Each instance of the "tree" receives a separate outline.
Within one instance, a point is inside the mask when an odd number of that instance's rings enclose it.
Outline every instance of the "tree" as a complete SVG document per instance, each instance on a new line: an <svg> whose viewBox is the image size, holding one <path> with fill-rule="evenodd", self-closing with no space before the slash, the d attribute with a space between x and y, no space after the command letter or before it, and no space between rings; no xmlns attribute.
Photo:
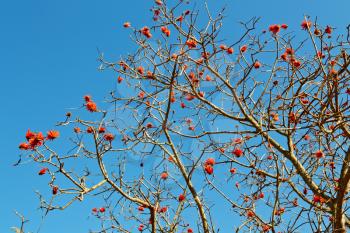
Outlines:
<svg viewBox="0 0 350 233"><path fill-rule="evenodd" d="M220 37L224 17L223 10L214 17L207 8L205 25L198 22L199 12L189 10L186 2L180 1L172 5L156 0L152 12L155 25L140 27L125 23L124 28L131 31L137 50L118 61L107 61L101 53L99 60L101 70L110 69L115 72L119 91L112 91L107 101L109 107L103 109L88 95L84 96L84 110L92 113L85 119L78 117L79 111L66 114L66 119L57 125L74 131L70 141L72 148L69 153L58 153L54 148L59 131L51 130L46 135L28 130L25 142L18 146L35 162L43 166L38 175L49 175L53 198L50 202L40 195L41 206L48 212L56 209L63 210L77 200L83 201L85 195L92 195L106 199L106 205L91 210L103 222L101 232L133 232L137 229L142 232L219 232L223 227L219 223L224 209L232 215L233 223L225 223L237 232L345 232L350 223L348 191L350 181L349 110L349 35L335 37L332 26L323 27L306 16L300 23L306 39L299 43L286 24L276 24L259 33L257 29L259 18L241 24L244 30L240 38L233 42ZM69 181L71 186L59 185L61 180Z"/></svg>

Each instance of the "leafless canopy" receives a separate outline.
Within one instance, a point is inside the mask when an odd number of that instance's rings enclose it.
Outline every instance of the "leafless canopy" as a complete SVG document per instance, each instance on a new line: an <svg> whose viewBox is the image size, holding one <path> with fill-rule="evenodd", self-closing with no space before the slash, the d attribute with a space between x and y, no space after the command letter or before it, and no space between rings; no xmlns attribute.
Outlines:
<svg viewBox="0 0 350 233"><path fill-rule="evenodd" d="M50 202L40 195L41 205L48 212L56 209L63 210L77 200L82 201L86 195L104 198L107 206L91 212L102 220L102 229L93 232L204 232L336 232L345 232L350 222L348 191L350 180L349 163L350 159L349 96L350 61L348 32L343 36L336 36L332 28L322 26L310 18L301 19L304 31L300 28L291 29L284 25L265 25L267 31L261 31L258 17L242 24L241 36L235 41L222 37L224 10L213 16L205 6L206 12L188 10L189 5L181 1L174 6L158 0L153 8L154 26L124 24L126 30L131 30L131 40L136 44L137 50L117 61L109 61L100 53L100 70L110 69L115 72L117 87L108 98L106 108L89 106L93 101L87 97L85 106L93 112L85 118L78 117L79 111L67 114L67 118L57 125L76 131L70 139L73 146L68 152L56 151L57 143L44 139L31 148L26 148L30 158L46 167L51 178L49 184L55 191ZM300 41L293 35L293 31L302 31L303 36Z"/></svg>

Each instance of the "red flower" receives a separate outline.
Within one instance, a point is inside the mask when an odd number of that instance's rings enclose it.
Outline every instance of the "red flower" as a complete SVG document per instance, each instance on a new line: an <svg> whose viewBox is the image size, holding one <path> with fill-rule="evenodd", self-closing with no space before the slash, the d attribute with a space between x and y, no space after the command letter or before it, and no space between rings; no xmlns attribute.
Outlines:
<svg viewBox="0 0 350 233"><path fill-rule="evenodd" d="M221 48L219 49L226 50L227 48L227 46L223 44L222 43L219 47Z"/></svg>
<svg viewBox="0 0 350 233"><path fill-rule="evenodd" d="M46 174L46 172L50 169L46 168L42 168L39 172L38 175L42 175Z"/></svg>
<svg viewBox="0 0 350 233"><path fill-rule="evenodd" d="M242 53L246 52L247 48L247 45L243 45L240 49L241 54Z"/></svg>
<svg viewBox="0 0 350 233"><path fill-rule="evenodd" d="M140 212L144 211L144 206L139 206L138 209Z"/></svg>
<svg viewBox="0 0 350 233"><path fill-rule="evenodd" d="M34 147L41 146L43 144L44 138L43 134L40 132L36 134L34 134L34 136L29 139L29 143L31 148L36 148Z"/></svg>
<svg viewBox="0 0 350 233"><path fill-rule="evenodd" d="M180 108L185 108L186 107L185 103L181 102L180 106L182 107Z"/></svg>
<svg viewBox="0 0 350 233"><path fill-rule="evenodd" d="M139 98L144 98L145 94L145 93L141 91L138 95Z"/></svg>
<svg viewBox="0 0 350 233"><path fill-rule="evenodd" d="M194 131L195 127L193 126L189 126L188 129L192 131Z"/></svg>
<svg viewBox="0 0 350 233"><path fill-rule="evenodd" d="M98 211L98 209L96 208L92 208L92 212L97 213Z"/></svg>
<svg viewBox="0 0 350 233"><path fill-rule="evenodd" d="M97 112L97 105L92 101L88 101L86 104L86 109L91 112Z"/></svg>
<svg viewBox="0 0 350 233"><path fill-rule="evenodd" d="M183 16L182 15L180 16L176 19L176 21L181 23L183 20Z"/></svg>
<svg viewBox="0 0 350 233"><path fill-rule="evenodd" d="M250 218L255 216L255 213L253 211L249 210L247 213L247 217L249 217Z"/></svg>
<svg viewBox="0 0 350 233"><path fill-rule="evenodd" d="M288 25L287 24L283 24L282 23L281 28L286 29L288 28Z"/></svg>
<svg viewBox="0 0 350 233"><path fill-rule="evenodd" d="M261 63L258 61L256 61L253 66L254 66L255 69L257 69L261 67Z"/></svg>
<svg viewBox="0 0 350 233"><path fill-rule="evenodd" d="M55 195L58 193L58 187L57 186L53 186L52 189L52 194Z"/></svg>
<svg viewBox="0 0 350 233"><path fill-rule="evenodd" d="M237 157L241 157L243 155L243 151L239 148L235 148L232 153Z"/></svg>
<svg viewBox="0 0 350 233"><path fill-rule="evenodd" d="M215 164L215 159L213 158L209 158L205 161L205 165L207 165L214 166Z"/></svg>
<svg viewBox="0 0 350 233"><path fill-rule="evenodd" d="M196 48L197 44L198 43L194 40L190 39L186 41L186 44L190 49L195 48Z"/></svg>
<svg viewBox="0 0 350 233"><path fill-rule="evenodd" d="M151 32L150 34L150 29L146 26L141 29L141 33L148 38L151 38L152 36Z"/></svg>
<svg viewBox="0 0 350 233"><path fill-rule="evenodd" d="M28 140L34 137L35 137L35 133L31 132L29 128L26 133L26 139Z"/></svg>
<svg viewBox="0 0 350 233"><path fill-rule="evenodd" d="M102 207L98 210L102 213L105 212L105 208L103 207Z"/></svg>
<svg viewBox="0 0 350 233"><path fill-rule="evenodd" d="M168 38L170 35L170 30L167 28L163 26L162 28L161 26L161 30Z"/></svg>
<svg viewBox="0 0 350 233"><path fill-rule="evenodd" d="M321 52L323 51L318 51L317 53L317 57L321 58L319 59L325 58L325 55Z"/></svg>
<svg viewBox="0 0 350 233"><path fill-rule="evenodd" d="M146 126L148 128L153 128L153 124L151 123L147 123Z"/></svg>
<svg viewBox="0 0 350 233"><path fill-rule="evenodd" d="M268 232L271 228L271 227L267 225L263 225L262 229L264 233L265 232Z"/></svg>
<svg viewBox="0 0 350 233"><path fill-rule="evenodd" d="M190 228L188 228L187 233L193 233L193 230Z"/></svg>
<svg viewBox="0 0 350 233"><path fill-rule="evenodd" d="M291 48L286 48L285 52L289 55L290 55L294 54L294 50Z"/></svg>
<svg viewBox="0 0 350 233"><path fill-rule="evenodd" d="M123 25L124 28L129 28L131 25L131 23L129 22L125 22Z"/></svg>
<svg viewBox="0 0 350 233"><path fill-rule="evenodd" d="M74 130L75 133L80 133L81 131L81 129L79 127L75 127Z"/></svg>
<svg viewBox="0 0 350 233"><path fill-rule="evenodd" d="M206 77L206 81L211 81L211 78L208 74Z"/></svg>
<svg viewBox="0 0 350 233"><path fill-rule="evenodd" d="M231 46L230 48L227 49L227 53L229 54L233 54L234 50Z"/></svg>
<svg viewBox="0 0 350 233"><path fill-rule="evenodd" d="M137 72L142 75L144 74L144 68L141 66L140 65L137 69Z"/></svg>
<svg viewBox="0 0 350 233"><path fill-rule="evenodd" d="M92 96L86 95L84 97L85 102L87 102L92 101L91 97Z"/></svg>
<svg viewBox="0 0 350 233"><path fill-rule="evenodd" d="M316 158L318 158L319 159L324 157L324 153L320 150L316 151L315 154Z"/></svg>
<svg viewBox="0 0 350 233"><path fill-rule="evenodd" d="M110 142L114 140L115 136L113 135L114 134L108 133L103 136L105 140Z"/></svg>
<svg viewBox="0 0 350 233"><path fill-rule="evenodd" d="M190 101L196 98L195 97L195 96L191 94L187 94L186 96L186 100Z"/></svg>
<svg viewBox="0 0 350 233"><path fill-rule="evenodd" d="M93 131L94 131L92 127L88 127L86 131L88 133L93 133Z"/></svg>
<svg viewBox="0 0 350 233"><path fill-rule="evenodd" d="M105 128L101 126L100 128L99 126L98 133L105 133L106 131L106 129Z"/></svg>
<svg viewBox="0 0 350 233"><path fill-rule="evenodd" d="M283 214L285 212L285 208L284 207L280 207L279 209L275 211L275 215L279 216Z"/></svg>
<svg viewBox="0 0 350 233"><path fill-rule="evenodd" d="M305 20L303 22L302 20L301 26L303 30L306 30L311 27L312 23L312 22Z"/></svg>
<svg viewBox="0 0 350 233"><path fill-rule="evenodd" d="M185 200L185 196L182 194L180 194L178 198L179 202L181 202Z"/></svg>
<svg viewBox="0 0 350 233"><path fill-rule="evenodd" d="M297 60L294 60L292 64L295 68L299 68L301 66L301 62Z"/></svg>
<svg viewBox="0 0 350 233"><path fill-rule="evenodd" d="M332 33L332 28L331 27L327 25L326 30L325 28L325 33L330 34Z"/></svg>
<svg viewBox="0 0 350 233"><path fill-rule="evenodd" d="M124 80L123 79L120 75L117 80L118 83L120 83Z"/></svg>
<svg viewBox="0 0 350 233"><path fill-rule="evenodd" d="M161 213L165 213L167 211L167 207L163 207L158 211Z"/></svg>
<svg viewBox="0 0 350 233"><path fill-rule="evenodd" d="M28 150L30 147L30 145L26 143L22 143L19 145L19 149L24 150Z"/></svg>
<svg viewBox="0 0 350 233"><path fill-rule="evenodd" d="M48 140L52 140L56 139L59 135L59 132L57 131L51 130L47 132L47 138Z"/></svg>
<svg viewBox="0 0 350 233"><path fill-rule="evenodd" d="M230 171L231 174L235 174L237 169L235 168L231 168Z"/></svg>
<svg viewBox="0 0 350 233"><path fill-rule="evenodd" d="M281 55L281 59L285 61L287 60L287 54L285 53Z"/></svg>
<svg viewBox="0 0 350 233"><path fill-rule="evenodd" d="M325 199L320 196L316 195L313 196L313 201L316 203L324 203L325 201Z"/></svg>
<svg viewBox="0 0 350 233"><path fill-rule="evenodd" d="M213 174L214 170L212 166L210 165L206 165L204 168L205 172L210 175Z"/></svg>
<svg viewBox="0 0 350 233"><path fill-rule="evenodd" d="M277 24L273 24L275 25L270 25L269 27L269 31L276 35L280 30L280 28L281 26Z"/></svg>
<svg viewBox="0 0 350 233"><path fill-rule="evenodd" d="M167 172L163 172L162 174L161 172L161 179L166 180L168 177L168 173Z"/></svg>

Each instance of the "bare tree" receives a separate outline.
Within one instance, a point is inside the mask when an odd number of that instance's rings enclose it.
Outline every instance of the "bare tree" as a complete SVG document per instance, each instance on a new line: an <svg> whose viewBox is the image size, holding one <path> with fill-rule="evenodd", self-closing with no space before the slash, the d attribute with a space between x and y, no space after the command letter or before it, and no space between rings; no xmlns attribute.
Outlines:
<svg viewBox="0 0 350 233"><path fill-rule="evenodd" d="M48 201L40 195L41 206L48 212L56 209L63 210L77 200L82 201L87 194L105 198L106 206L93 208L92 212L103 221L99 232L132 232L136 230L150 232L219 232L222 212L214 210L216 205L227 209L236 223L232 226L236 232L345 232L350 220L348 199L350 150L349 105L349 36L335 36L331 26L324 27L307 17L301 20L301 27L293 30L304 30L304 40L298 40L286 24L269 25L263 32L257 30L258 17L242 23L241 37L236 42L221 37L224 15L224 10L213 16L207 7L204 13L189 10L185 1L170 4L157 0L152 10L153 26L136 26L126 21L124 28L131 31L131 38L137 47L136 51L117 61L110 61L100 54L100 70L111 69L116 73L117 89L111 92L104 110L89 96L85 96L83 108L93 113L85 119L79 117L79 111L67 113L66 119L57 126L71 128L74 134L69 138L73 148L67 152L57 152L55 142L49 142L59 136L58 131L49 131L46 137L40 132L27 131L27 141L20 146L32 160L42 165L39 175L50 174L53 197ZM60 186L62 179L68 180L72 186Z"/></svg>

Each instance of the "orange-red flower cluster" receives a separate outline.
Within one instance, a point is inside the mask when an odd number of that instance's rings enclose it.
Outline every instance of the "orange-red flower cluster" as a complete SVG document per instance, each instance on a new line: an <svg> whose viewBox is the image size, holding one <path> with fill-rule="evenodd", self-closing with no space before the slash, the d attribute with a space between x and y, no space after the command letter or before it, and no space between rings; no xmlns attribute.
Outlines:
<svg viewBox="0 0 350 233"><path fill-rule="evenodd" d="M164 33L168 38L170 35L170 31L167 27L163 26L161 28L162 33Z"/></svg>
<svg viewBox="0 0 350 233"><path fill-rule="evenodd" d="M97 112L97 107L96 103L92 101L91 97L87 95L84 96L84 97L86 109L91 112Z"/></svg>
<svg viewBox="0 0 350 233"><path fill-rule="evenodd" d="M34 149L37 147L42 146L45 140L45 139L50 140L54 140L55 139L59 136L59 132L57 131L51 130L47 132L47 134L46 139L44 136L41 132L36 133L31 131L28 129L26 133L26 138L27 142L24 142L19 145L19 149L23 150Z"/></svg>
<svg viewBox="0 0 350 233"><path fill-rule="evenodd" d="M146 26L141 29L141 33L148 38L148 39L152 37L152 34L150 33L150 29Z"/></svg>
<svg viewBox="0 0 350 233"><path fill-rule="evenodd" d="M112 142L114 140L115 136L113 134L109 133L108 133L103 136L106 141Z"/></svg>
<svg viewBox="0 0 350 233"><path fill-rule="evenodd" d="M57 131L51 130L47 132L47 139L49 140L53 140L57 138L58 136L59 138L59 132Z"/></svg>
<svg viewBox="0 0 350 233"><path fill-rule="evenodd" d="M20 149L23 150L33 149L37 147L42 145L44 141L45 137L43 136L42 132L35 133L30 131L30 129L29 128L26 134L27 143L25 142L21 143L19 146Z"/></svg>
<svg viewBox="0 0 350 233"><path fill-rule="evenodd" d="M190 39L186 41L186 46L187 44L188 48L193 49L191 48L196 48L197 44L198 43L194 40L192 39Z"/></svg>
<svg viewBox="0 0 350 233"><path fill-rule="evenodd" d="M280 31L281 26L277 24L274 24L269 26L269 31L275 35Z"/></svg>
<svg viewBox="0 0 350 233"><path fill-rule="evenodd" d="M312 22L305 20L303 22L302 20L301 26L303 30L306 30L310 28L312 24Z"/></svg>

